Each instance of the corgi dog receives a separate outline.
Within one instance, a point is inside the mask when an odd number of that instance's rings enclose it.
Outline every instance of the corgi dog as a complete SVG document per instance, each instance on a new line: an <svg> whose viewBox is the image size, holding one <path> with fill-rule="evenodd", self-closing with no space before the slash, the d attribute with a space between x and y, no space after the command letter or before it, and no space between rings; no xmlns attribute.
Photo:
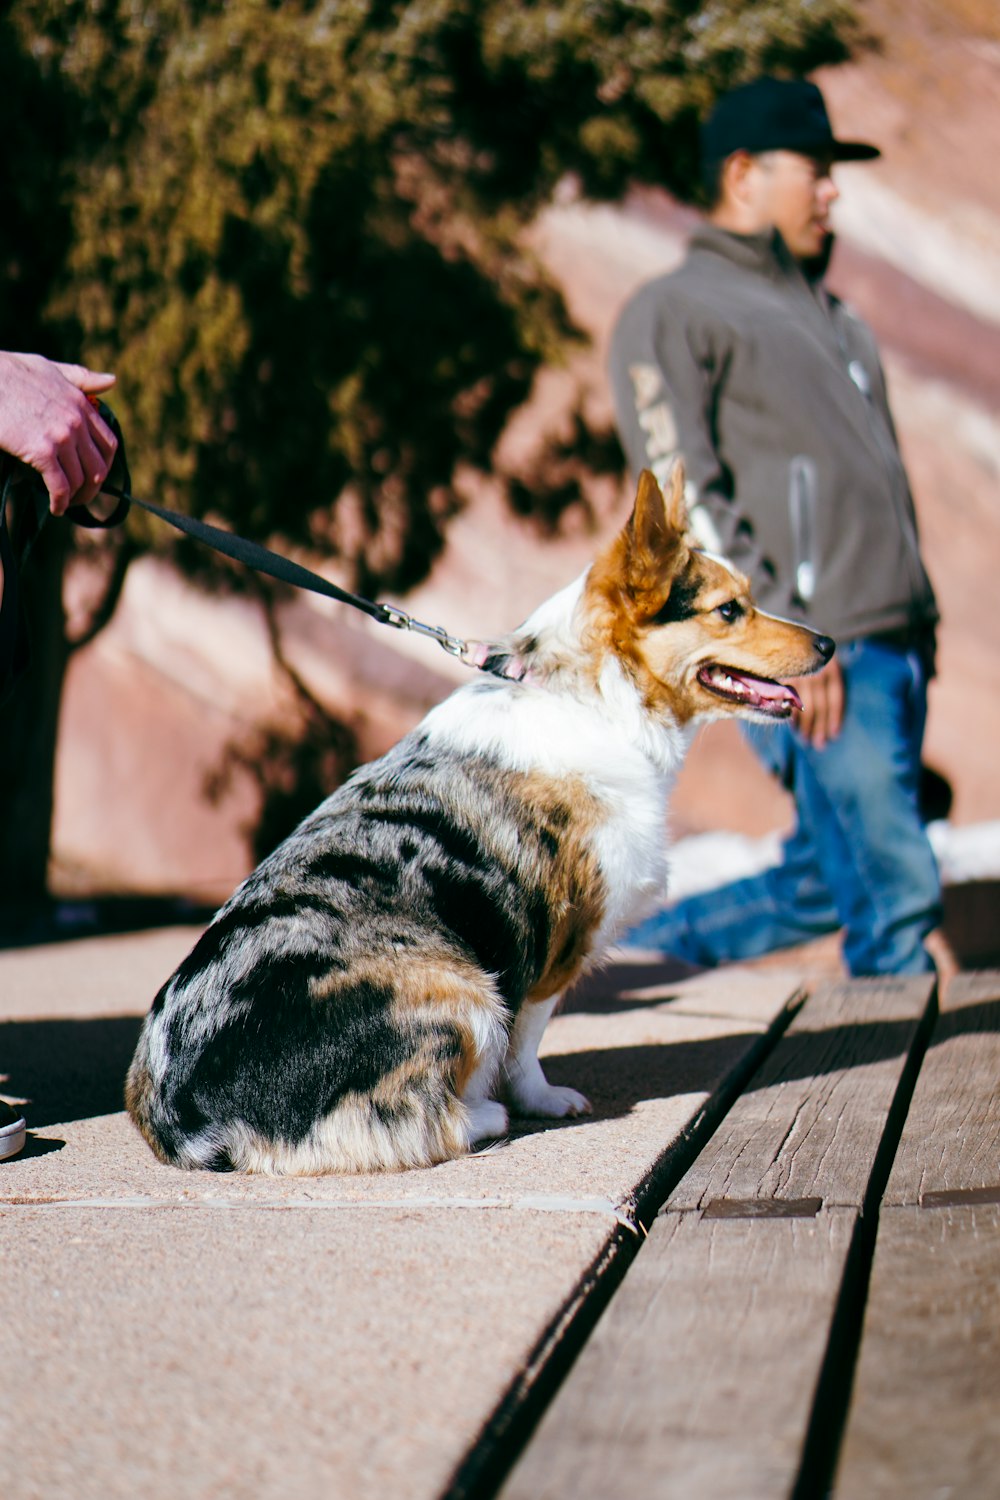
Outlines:
<svg viewBox="0 0 1000 1500"><path fill-rule="evenodd" d="M430 1166L507 1132L510 1111L535 1118L579 1116L591 1108L579 1091L550 1085L536 1054L543 1031L564 990L617 936L659 903L666 879L665 814L668 795L696 726L723 715L786 719L800 701L780 680L817 671L834 652L831 639L756 610L745 576L689 540L680 465L665 498L651 472L642 473L631 519L582 577L549 600L506 640L479 649L483 674L456 690L383 758L358 770L245 880L155 998L126 1081L127 1108L157 1157L182 1167L280 1174L348 1173Z"/></svg>

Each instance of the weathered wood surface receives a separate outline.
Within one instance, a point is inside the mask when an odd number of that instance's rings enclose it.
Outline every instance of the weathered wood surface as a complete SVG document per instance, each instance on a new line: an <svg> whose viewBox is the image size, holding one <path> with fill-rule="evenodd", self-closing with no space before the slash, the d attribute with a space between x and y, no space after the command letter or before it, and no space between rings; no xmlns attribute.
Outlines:
<svg viewBox="0 0 1000 1500"><path fill-rule="evenodd" d="M698 1214L669 1214L659 1219L620 1290L501 1494L504 1500L598 1500L621 1493L653 1500L663 1497L762 1500L788 1494L798 1468L802 1440L853 1227L854 1214L840 1210L814 1218L748 1222L702 1220Z"/></svg>
<svg viewBox="0 0 1000 1500"><path fill-rule="evenodd" d="M933 991L932 980L915 979L825 985L811 996L670 1198L639 1255L502 1492L503 1500L592 1500L625 1488L644 1496L747 1500L791 1494L799 1474L804 1443L857 1222L901 1087L920 1045Z"/></svg>
<svg viewBox="0 0 1000 1500"><path fill-rule="evenodd" d="M834 1493L838 1500L985 1500L1000 1493L1000 1205L945 1209L893 1208L882 1213L857 1375Z"/></svg>
<svg viewBox="0 0 1000 1500"><path fill-rule="evenodd" d="M825 1207L859 1207L863 1204L874 1161L901 1076L931 1002L933 981L923 978L827 982L812 995L727 1116L709 1146L668 1201L669 1209L703 1209L714 1200L822 1199Z"/></svg>
<svg viewBox="0 0 1000 1500"><path fill-rule="evenodd" d="M1000 1492L1000 974L964 975L950 986L917 1084L882 1208L857 1373L836 1485L837 1500L898 1496L976 1500Z"/></svg>
<svg viewBox="0 0 1000 1500"><path fill-rule="evenodd" d="M885 1205L915 1204L928 1196L956 1192L964 1194L975 1189L1000 1188L1000 973L959 975L947 989L940 1007L940 1015L920 1074L885 1196Z"/></svg>

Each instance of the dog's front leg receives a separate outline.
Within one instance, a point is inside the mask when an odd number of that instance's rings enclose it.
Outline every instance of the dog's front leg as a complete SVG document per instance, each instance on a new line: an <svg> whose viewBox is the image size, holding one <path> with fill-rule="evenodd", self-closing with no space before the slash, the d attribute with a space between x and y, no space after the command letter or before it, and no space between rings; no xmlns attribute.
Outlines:
<svg viewBox="0 0 1000 1500"><path fill-rule="evenodd" d="M503 1068L504 1092L513 1110L522 1115L547 1118L560 1118L590 1113L591 1105L584 1095L571 1088L551 1085L546 1078L537 1055L538 1048L547 1023L558 1003L560 996L556 995L544 1001L523 1004L514 1021Z"/></svg>

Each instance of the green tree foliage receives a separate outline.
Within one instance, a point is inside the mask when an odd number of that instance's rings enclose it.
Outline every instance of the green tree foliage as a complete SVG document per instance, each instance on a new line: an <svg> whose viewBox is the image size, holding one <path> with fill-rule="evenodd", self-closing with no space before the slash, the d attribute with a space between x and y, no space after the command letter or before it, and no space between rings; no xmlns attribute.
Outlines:
<svg viewBox="0 0 1000 1500"><path fill-rule="evenodd" d="M507 416L526 398L540 361L559 358L572 334L557 290L522 246L521 231L569 172L588 196L618 196L635 177L684 191L691 185L694 119L716 90L766 68L808 67L841 55L849 14L840 0L728 0L712 4L579 0L511 5L508 0L333 0L266 4L266 0L15 0L8 10L31 86L22 90L19 134L43 127L55 152L24 151L58 189L20 179L20 193L45 191L54 211L54 235L38 220L23 262L49 281L48 317L78 334L89 358L116 371L137 488L198 513L213 509L256 536L275 533L349 557L363 586L406 589L426 573L459 500L458 464L486 469Z"/></svg>
<svg viewBox="0 0 1000 1500"><path fill-rule="evenodd" d="M197 514L211 512L254 537L274 537L346 560L360 589L402 592L426 575L475 471L491 470L497 439L543 363L561 359L577 338L556 285L525 247L524 228L568 178L589 198L616 198L636 179L687 193L694 178L695 120L717 91L766 70L802 71L843 57L855 31L847 0L284 0L0 0L0 110L7 149L5 211L0 217L0 322L2 343L79 356L120 376L114 403L127 432L135 490ZM512 504L553 524L578 491L565 478L565 454L554 454L554 483L506 476ZM190 571L207 564L183 543L169 543ZM132 533L154 540L135 518Z"/></svg>

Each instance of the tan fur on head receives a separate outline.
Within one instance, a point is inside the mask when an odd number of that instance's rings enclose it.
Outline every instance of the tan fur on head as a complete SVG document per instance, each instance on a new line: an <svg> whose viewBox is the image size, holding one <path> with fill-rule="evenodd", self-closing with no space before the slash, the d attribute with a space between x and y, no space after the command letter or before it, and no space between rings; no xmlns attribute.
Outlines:
<svg viewBox="0 0 1000 1500"><path fill-rule="evenodd" d="M684 494L685 484L683 463L676 461L671 472L669 492L665 495L651 471L645 470L640 474L634 510L627 526L626 574L630 589L637 598L657 593L680 565L687 550L686 538L688 519Z"/></svg>
<svg viewBox="0 0 1000 1500"><path fill-rule="evenodd" d="M668 596L672 578L685 561L689 551L686 536L688 522L684 493L684 467L678 460L672 472L669 496L665 497L654 475L646 469L640 474L634 508L624 528L591 568L589 584L592 591L605 597L621 617L619 628L614 633L619 647L640 618L656 612Z"/></svg>
<svg viewBox="0 0 1000 1500"><path fill-rule="evenodd" d="M767 615L754 606L748 579L723 559L701 550L689 534L683 464L675 463L666 496L649 470L640 474L634 509L624 529L593 566L588 584L594 633L616 654L636 681L650 710L683 726L697 715L712 716L749 712L747 697L727 697L706 683L706 671L716 683L724 682L727 668L767 684L817 671L829 657L817 644L820 638L806 627Z"/></svg>

